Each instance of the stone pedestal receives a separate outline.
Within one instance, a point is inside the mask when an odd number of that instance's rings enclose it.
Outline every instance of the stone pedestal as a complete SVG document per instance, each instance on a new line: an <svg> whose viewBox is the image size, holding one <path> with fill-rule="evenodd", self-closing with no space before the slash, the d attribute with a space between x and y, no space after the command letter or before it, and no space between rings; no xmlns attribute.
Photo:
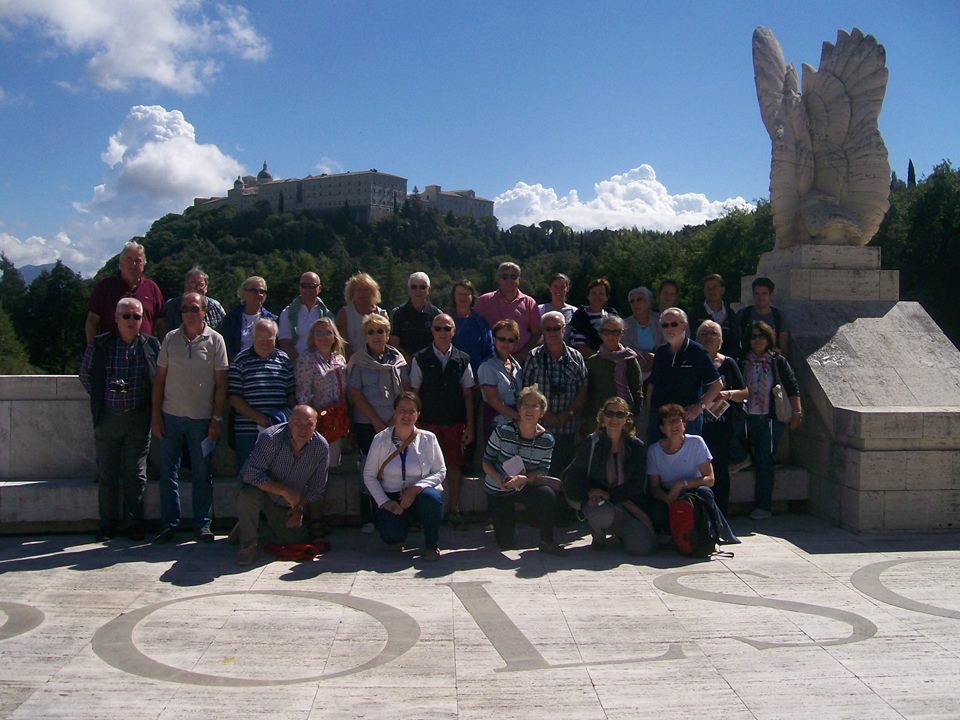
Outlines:
<svg viewBox="0 0 960 720"><path fill-rule="evenodd" d="M816 514L855 530L928 530L960 527L960 353L917 302L898 302L898 272L880 269L879 248L808 246L764 254L758 266L758 275L770 277L776 285L774 304L785 312L790 329L790 359L800 382L806 414L803 427L791 437L791 461L809 471L811 507ZM743 298L749 300L752 277L743 278Z"/></svg>

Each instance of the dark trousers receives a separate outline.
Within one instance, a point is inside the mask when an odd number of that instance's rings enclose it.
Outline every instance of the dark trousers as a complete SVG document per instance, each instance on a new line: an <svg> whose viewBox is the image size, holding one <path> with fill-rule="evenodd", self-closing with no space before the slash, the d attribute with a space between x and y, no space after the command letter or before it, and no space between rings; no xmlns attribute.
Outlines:
<svg viewBox="0 0 960 720"><path fill-rule="evenodd" d="M378 531L383 541L392 544L404 542L409 532L409 526L414 522L419 523L423 529L425 550L438 548L439 529L442 522L443 510L442 492L435 488L430 487L422 489L411 506L399 516L381 508L377 508L376 513ZM386 493L391 500L400 501L401 493Z"/></svg>
<svg viewBox="0 0 960 720"><path fill-rule="evenodd" d="M716 503L722 513L727 514L730 489L730 476L729 472L730 456L730 446L733 428L732 423L728 422L704 422L702 436L713 458L712 464L714 471L715 482L713 488Z"/></svg>
<svg viewBox="0 0 960 720"><path fill-rule="evenodd" d="M372 424L353 422L351 429L363 458L365 459L376 433ZM360 480L360 512L362 524L372 523L377 515L375 505L362 480ZM360 467L361 477L364 469Z"/></svg>
<svg viewBox="0 0 960 720"><path fill-rule="evenodd" d="M119 411L104 407L94 431L95 448L98 480L98 498L100 526L104 530L114 530L120 527L138 528L143 524L144 512L143 500L146 483L146 466L150 443L151 412L148 406L139 410Z"/></svg>
<svg viewBox="0 0 960 720"><path fill-rule="evenodd" d="M289 508L279 505L272 500L270 494L254 486L242 483L237 498L237 512L238 520L234 532L241 547L247 547L252 545L273 543L284 544L305 543L308 538L307 528L303 525L296 528L287 528L286 524Z"/></svg>
<svg viewBox="0 0 960 720"><path fill-rule="evenodd" d="M556 495L552 488L544 485L526 485L521 491L503 495L488 493L488 510L493 523L496 542L500 548L512 548L516 542L515 531L515 504L518 500L524 505L533 517L539 531L541 542L553 543L555 516L557 505Z"/></svg>

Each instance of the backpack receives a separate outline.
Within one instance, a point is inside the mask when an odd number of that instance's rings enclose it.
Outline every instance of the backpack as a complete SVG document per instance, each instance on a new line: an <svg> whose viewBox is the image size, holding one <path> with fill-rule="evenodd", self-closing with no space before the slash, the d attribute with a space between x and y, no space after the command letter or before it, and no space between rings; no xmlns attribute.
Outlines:
<svg viewBox="0 0 960 720"><path fill-rule="evenodd" d="M684 555L703 558L711 556L717 549L719 538L706 502L697 493L684 493L669 506L669 522L672 538L679 552Z"/></svg>

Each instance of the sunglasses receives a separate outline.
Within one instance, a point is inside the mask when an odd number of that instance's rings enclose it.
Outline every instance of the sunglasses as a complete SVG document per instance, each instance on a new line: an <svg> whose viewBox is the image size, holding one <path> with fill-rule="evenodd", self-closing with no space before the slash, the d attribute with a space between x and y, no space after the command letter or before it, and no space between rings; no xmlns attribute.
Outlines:
<svg viewBox="0 0 960 720"><path fill-rule="evenodd" d="M514 274L506 273L500 275L500 278L506 280L516 280L519 278L519 274Z"/></svg>
<svg viewBox="0 0 960 720"><path fill-rule="evenodd" d="M517 338L509 337L496 336L495 339L496 341L511 344L515 344L519 341Z"/></svg>
<svg viewBox="0 0 960 720"><path fill-rule="evenodd" d="M318 283L300 283L300 288L305 289L314 289L318 288L322 284Z"/></svg>
<svg viewBox="0 0 960 720"><path fill-rule="evenodd" d="M452 332L453 328L452 326L432 326L432 330L436 332Z"/></svg>
<svg viewBox="0 0 960 720"><path fill-rule="evenodd" d="M766 335L760 334L751 334L750 337L751 340L762 339L767 339Z"/></svg>
<svg viewBox="0 0 960 720"><path fill-rule="evenodd" d="M563 330L563 326L545 326L542 328L544 332L559 332Z"/></svg>
<svg viewBox="0 0 960 720"><path fill-rule="evenodd" d="M410 290L427 290L429 286L425 284L412 284L408 286Z"/></svg>
<svg viewBox="0 0 960 720"><path fill-rule="evenodd" d="M624 411L617 411L604 409L603 412L603 416L607 418L616 419L624 419L628 417L629 413Z"/></svg>
<svg viewBox="0 0 960 720"><path fill-rule="evenodd" d="M623 331L619 329L605 328L600 330L600 334L607 335L622 335Z"/></svg>
<svg viewBox="0 0 960 720"><path fill-rule="evenodd" d="M329 330L318 330L313 334L317 337L329 337L333 336L333 332Z"/></svg>
<svg viewBox="0 0 960 720"><path fill-rule="evenodd" d="M369 329L365 332L368 336L379 335L386 335L387 331L381 327L376 329Z"/></svg>
<svg viewBox="0 0 960 720"><path fill-rule="evenodd" d="M181 308L181 313L185 313L194 314L202 312L200 306L185 306Z"/></svg>
<svg viewBox="0 0 960 720"><path fill-rule="evenodd" d="M142 320L142 314L130 313L125 313L120 315L123 320Z"/></svg>
<svg viewBox="0 0 960 720"><path fill-rule="evenodd" d="M661 325L662 328L674 328L679 327L682 323L678 321L672 321L668 322L662 322Z"/></svg>
<svg viewBox="0 0 960 720"><path fill-rule="evenodd" d="M250 292L255 293L259 295L264 295L267 293L266 289L258 288L244 288L244 292Z"/></svg>

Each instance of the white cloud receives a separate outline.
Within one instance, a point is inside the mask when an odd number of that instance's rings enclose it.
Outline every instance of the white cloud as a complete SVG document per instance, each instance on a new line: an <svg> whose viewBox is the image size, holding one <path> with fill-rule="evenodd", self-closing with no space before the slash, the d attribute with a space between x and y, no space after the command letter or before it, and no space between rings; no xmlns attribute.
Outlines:
<svg viewBox="0 0 960 720"><path fill-rule="evenodd" d="M495 213L503 227L510 227L516 224L531 225L546 220L557 220L577 230L632 227L665 231L681 229L684 225L695 225L721 216L735 208L752 208L742 197L711 201L705 195L697 193L670 194L665 186L657 180L654 169L650 165L644 164L627 172L593 184L595 197L586 201L581 200L576 190L571 190L561 197L553 188L521 182L495 197Z"/></svg>
<svg viewBox="0 0 960 720"><path fill-rule="evenodd" d="M237 176L245 174L245 168L231 156L225 154L215 145L197 143L194 128L178 110L167 110L160 106L134 106L117 131L109 139L101 158L106 166L103 181L95 186L89 201L73 203L78 216L67 223L66 231L89 258L82 267L70 267L87 272L94 271L128 239L146 232L154 220L170 212L180 212L198 197L223 196Z"/></svg>
<svg viewBox="0 0 960 720"><path fill-rule="evenodd" d="M68 53L89 56L87 67L92 83L109 90L125 90L131 82L146 81L187 94L201 92L221 68L214 56L230 53L247 60L263 61L270 52L269 42L256 31L245 7L221 3L211 13L203 0L121 0L4 0L0 5L0 21L7 25L28 26L52 40L58 49ZM64 81L68 89L76 87L75 83ZM0 31L11 32L0 24Z"/></svg>
<svg viewBox="0 0 960 720"><path fill-rule="evenodd" d="M338 161L323 155L313 168L313 172L323 174L335 174L343 172L344 168L343 164Z"/></svg>
<svg viewBox="0 0 960 720"><path fill-rule="evenodd" d="M17 268L27 265L40 265L55 262L59 259L75 271L79 268L89 266L92 260L76 247L66 233L61 232L56 234L51 240L35 235L22 240L6 232L0 232L0 250Z"/></svg>

